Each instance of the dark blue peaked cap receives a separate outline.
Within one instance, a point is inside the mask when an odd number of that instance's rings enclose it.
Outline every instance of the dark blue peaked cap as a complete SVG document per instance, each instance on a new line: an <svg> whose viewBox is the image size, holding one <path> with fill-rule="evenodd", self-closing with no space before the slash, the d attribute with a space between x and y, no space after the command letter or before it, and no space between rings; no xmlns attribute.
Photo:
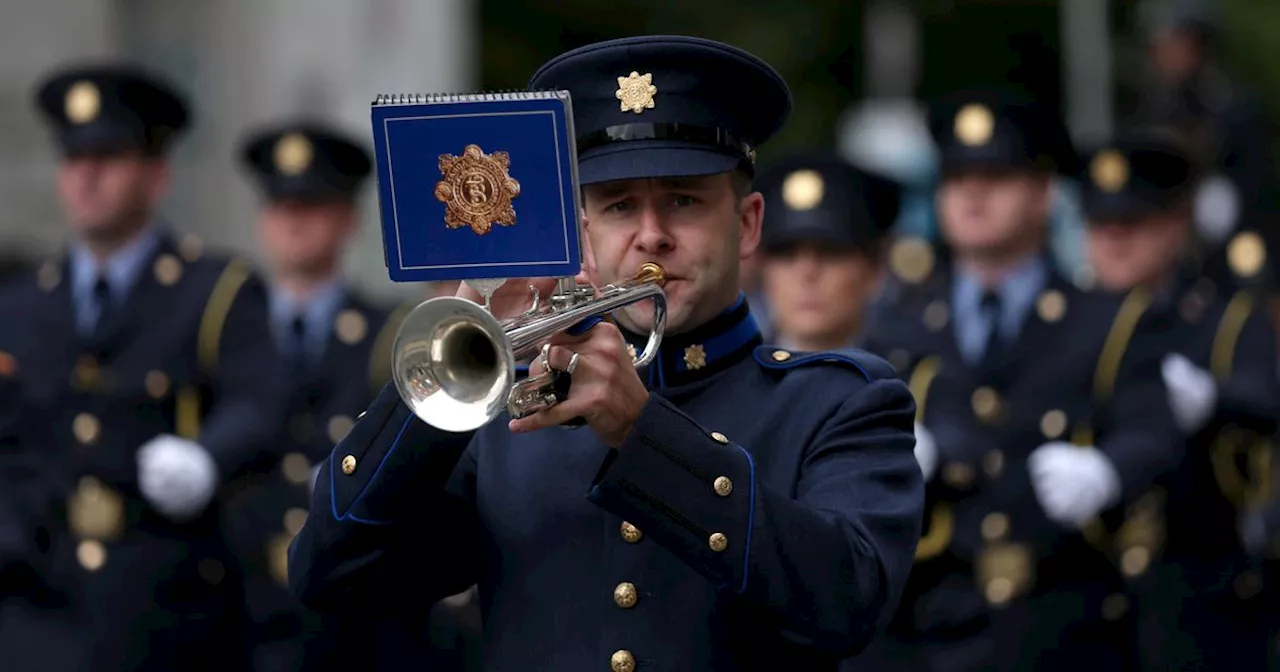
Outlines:
<svg viewBox="0 0 1280 672"><path fill-rule="evenodd" d="M811 243L836 247L868 250L886 237L897 219L901 207L902 189L897 183L858 168L833 151L807 151L788 156L765 167L757 178L755 185L765 198L762 244L768 249L776 249L799 243Z"/></svg>
<svg viewBox="0 0 1280 672"><path fill-rule="evenodd" d="M1126 130L1111 141L1090 147L1084 152L1085 164L1080 175L1080 193L1083 212L1089 220L1126 221L1175 207L1189 198L1196 176L1192 162L1187 154L1169 137L1145 130Z"/></svg>
<svg viewBox="0 0 1280 672"><path fill-rule="evenodd" d="M108 155L133 150L157 156L167 150L178 134L188 126L190 114L188 103L175 87L158 75L136 66L120 63L102 63L67 67L52 74L38 85L35 101L43 115L53 128L57 141L64 154L101 153Z"/></svg>
<svg viewBox="0 0 1280 672"><path fill-rule="evenodd" d="M269 200L338 201L352 201L372 169L370 153L352 137L322 121L306 119L294 119L256 130L244 141L240 153L241 161L252 171L264 196Z"/></svg>
<svg viewBox="0 0 1280 672"><path fill-rule="evenodd" d="M1073 175L1078 171L1079 159L1065 124L1058 114L1040 102L1019 92L994 90L963 91L944 97L930 106L929 123L931 134L938 148L943 170L949 172L974 169L1027 170Z"/></svg>
<svg viewBox="0 0 1280 672"><path fill-rule="evenodd" d="M781 128L792 107L791 93L784 80L771 66L746 51L711 40L678 36L643 36L606 41L572 50L549 61L531 77L530 90L569 90L572 99L581 184L627 179L706 175L727 172L739 167L754 176L755 150Z"/></svg>

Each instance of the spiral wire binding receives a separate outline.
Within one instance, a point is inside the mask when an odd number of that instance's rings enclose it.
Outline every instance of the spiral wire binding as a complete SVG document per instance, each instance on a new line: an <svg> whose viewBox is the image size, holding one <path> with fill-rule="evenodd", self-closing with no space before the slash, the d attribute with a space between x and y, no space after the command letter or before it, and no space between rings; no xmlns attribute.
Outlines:
<svg viewBox="0 0 1280 672"><path fill-rule="evenodd" d="M376 94L372 106L428 104L482 102L494 102L501 101L563 99L568 97L568 91L549 90L523 91L519 90L505 90L501 91L464 93L429 93Z"/></svg>

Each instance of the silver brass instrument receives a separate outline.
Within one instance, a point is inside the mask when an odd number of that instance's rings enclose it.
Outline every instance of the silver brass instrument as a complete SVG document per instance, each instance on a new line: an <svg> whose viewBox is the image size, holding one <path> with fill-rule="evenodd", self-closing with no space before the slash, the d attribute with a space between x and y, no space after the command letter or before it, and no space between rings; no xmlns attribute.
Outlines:
<svg viewBox="0 0 1280 672"><path fill-rule="evenodd" d="M533 306L520 316L500 321L481 305L459 297L439 297L425 301L410 311L399 327L393 348L393 379L403 401L419 419L441 430L459 432L475 430L506 411L514 418L524 417L557 402L551 371L516 382L516 363L538 352L546 339L589 318L601 316L638 301L651 298L655 304L653 322L644 351L635 357L636 368L648 365L657 354L666 320L663 268L656 263L645 263L631 280L602 288L598 297L592 287L577 284L557 292L544 302L533 288Z"/></svg>

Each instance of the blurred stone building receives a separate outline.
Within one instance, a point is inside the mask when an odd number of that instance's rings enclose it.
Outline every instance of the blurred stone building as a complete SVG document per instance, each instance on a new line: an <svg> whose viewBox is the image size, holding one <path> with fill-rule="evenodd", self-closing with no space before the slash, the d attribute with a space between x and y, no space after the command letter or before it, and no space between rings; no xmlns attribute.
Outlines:
<svg viewBox="0 0 1280 672"><path fill-rule="evenodd" d="M4 1L6 19L0 27L0 236L2 249L42 254L54 250L65 237L52 186L54 156L31 99L35 83L48 69L79 60L104 56L128 57L170 76L193 97L194 126L175 151L175 186L164 211L179 230L198 234L210 244L250 251L255 247L254 213L256 194L235 160L236 143L247 128L285 114L306 113L327 119L369 141L369 103L377 93L468 90L477 87L479 62L474 0L42 0L35 2ZM391 296L411 294L387 281L377 222L377 202L371 182L363 202L366 226L348 264L353 275L369 290Z"/></svg>

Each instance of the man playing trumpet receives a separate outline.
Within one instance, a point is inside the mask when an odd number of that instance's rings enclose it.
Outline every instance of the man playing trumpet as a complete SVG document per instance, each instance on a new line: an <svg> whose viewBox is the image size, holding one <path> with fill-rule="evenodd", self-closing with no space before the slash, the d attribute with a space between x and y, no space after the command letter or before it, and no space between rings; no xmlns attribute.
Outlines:
<svg viewBox="0 0 1280 672"><path fill-rule="evenodd" d="M775 133L790 110L790 90L771 67L741 50L705 39L642 36L593 45L561 55L536 72L529 88L571 91L588 243L585 279L597 287L630 279L645 262L663 266L667 320L662 346L647 367L633 364L655 319L646 302L624 308L579 336L556 335L540 360L572 377L567 399L518 420L499 419L474 432L447 433L418 420L388 384L320 471L312 515L294 542L289 575L294 593L316 609L378 610L393 599L425 604L478 583L485 622L485 664L487 669L636 670L836 669L838 660L866 647L896 606L920 531L924 484L912 454L915 402L886 362L858 351L798 353L765 345L738 286L738 265L758 244L764 199L751 188L756 147ZM513 281L493 295L489 308L499 319L516 315L527 306L526 283ZM647 100L620 104L628 75L648 79ZM587 428L561 426L581 417ZM544 297L552 283L537 282Z"/></svg>

